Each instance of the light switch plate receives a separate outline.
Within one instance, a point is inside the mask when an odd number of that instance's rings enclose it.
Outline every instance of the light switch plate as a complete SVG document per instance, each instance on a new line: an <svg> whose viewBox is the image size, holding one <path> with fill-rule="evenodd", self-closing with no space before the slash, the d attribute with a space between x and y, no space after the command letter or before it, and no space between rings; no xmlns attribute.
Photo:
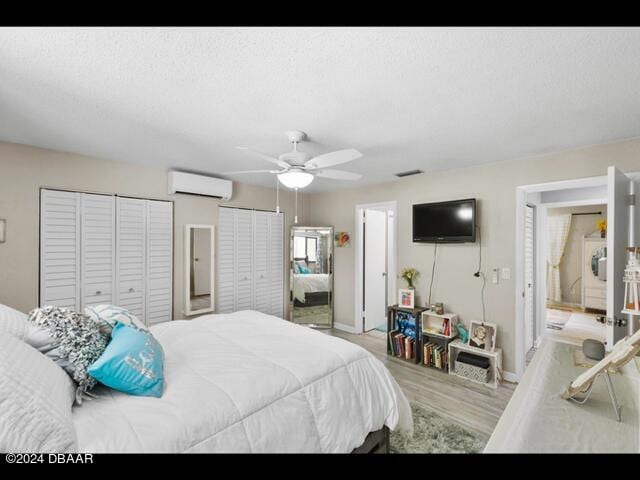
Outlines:
<svg viewBox="0 0 640 480"><path fill-rule="evenodd" d="M493 284L498 284L499 280L499 271L498 267L494 267L492 270L492 273L491 280Z"/></svg>
<svg viewBox="0 0 640 480"><path fill-rule="evenodd" d="M511 269L508 267L503 267L501 270L501 278L504 280L510 280L511 276Z"/></svg>

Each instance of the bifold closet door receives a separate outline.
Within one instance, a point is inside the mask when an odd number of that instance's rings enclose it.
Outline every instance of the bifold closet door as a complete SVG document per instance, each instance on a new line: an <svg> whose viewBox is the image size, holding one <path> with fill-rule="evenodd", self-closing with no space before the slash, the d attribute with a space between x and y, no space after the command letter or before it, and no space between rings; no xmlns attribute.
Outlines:
<svg viewBox="0 0 640 480"><path fill-rule="evenodd" d="M88 306L100 304L112 304L115 281L115 197L110 195L88 194L79 194L81 206L81 298L81 308Z"/></svg>
<svg viewBox="0 0 640 480"><path fill-rule="evenodd" d="M69 192L41 189L40 228L40 293L39 298L40 306L52 305L80 310L80 267L81 263L80 240L80 229L81 213L80 194L73 192Z"/></svg>
<svg viewBox="0 0 640 480"><path fill-rule="evenodd" d="M216 255L217 266L216 271L216 292L215 296L216 306L216 312L221 313L229 313L235 311L236 272L235 267L235 233L236 213L237 209L220 207L218 219Z"/></svg>
<svg viewBox="0 0 640 480"><path fill-rule="evenodd" d="M216 259L216 312L227 313L240 310L251 309L281 317L283 316L284 280L284 239L283 235L284 223L284 215L280 214L227 207L219 207Z"/></svg>
<svg viewBox="0 0 640 480"><path fill-rule="evenodd" d="M236 301L235 310L245 310L254 309L254 297L253 284L254 268L253 245L253 211L249 210L236 209L236 233L235 237L236 251L235 259L236 263Z"/></svg>
<svg viewBox="0 0 640 480"><path fill-rule="evenodd" d="M284 315L283 307L284 303L284 214L280 213L268 213L269 225L269 279L268 283L270 290L269 303L269 307L266 313L282 318Z"/></svg>
<svg viewBox="0 0 640 480"><path fill-rule="evenodd" d="M145 307L147 324L152 324L169 321L173 318L172 305L172 266L173 220L173 203L164 201L146 201L147 211L147 241L146 258L147 272L146 303Z"/></svg>
<svg viewBox="0 0 640 480"><path fill-rule="evenodd" d="M253 235L254 289L254 304L253 309L266 313L271 313L271 290L269 269L270 267L270 260L269 256L270 252L270 218L271 214L268 212L261 212L255 211L253 217Z"/></svg>
<svg viewBox="0 0 640 480"><path fill-rule="evenodd" d="M145 292L146 256L147 205L145 200L117 197L116 202L116 241L117 245L116 258L116 280L117 290L116 305L127 309L145 323L146 316L146 296Z"/></svg>

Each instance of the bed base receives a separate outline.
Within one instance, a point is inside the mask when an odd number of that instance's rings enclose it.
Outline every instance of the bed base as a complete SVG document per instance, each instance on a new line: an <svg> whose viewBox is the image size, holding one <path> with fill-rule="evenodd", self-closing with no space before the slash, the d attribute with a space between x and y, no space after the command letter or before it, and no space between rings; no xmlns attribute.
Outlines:
<svg viewBox="0 0 640 480"><path fill-rule="evenodd" d="M329 292L315 292L311 293L305 293L305 302L300 302L296 297L294 300L294 305L297 307L306 307L324 305L329 305Z"/></svg>
<svg viewBox="0 0 640 480"><path fill-rule="evenodd" d="M377 431L370 432L365 439L362 445L353 450L351 453L356 454L389 453L389 429L387 426L383 426L383 428Z"/></svg>

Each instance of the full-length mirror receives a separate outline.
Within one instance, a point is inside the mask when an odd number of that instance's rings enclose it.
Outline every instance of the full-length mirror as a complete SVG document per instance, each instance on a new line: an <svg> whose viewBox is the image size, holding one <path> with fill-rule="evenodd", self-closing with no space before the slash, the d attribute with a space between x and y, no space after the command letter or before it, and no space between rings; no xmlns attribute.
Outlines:
<svg viewBox="0 0 640 480"><path fill-rule="evenodd" d="M333 227L291 227L290 250L291 254L290 263L290 318L293 322L319 328L332 328L333 319Z"/></svg>
<svg viewBox="0 0 640 480"><path fill-rule="evenodd" d="M210 225L199 225L187 224L185 228L185 315L192 315L214 311L214 227Z"/></svg>

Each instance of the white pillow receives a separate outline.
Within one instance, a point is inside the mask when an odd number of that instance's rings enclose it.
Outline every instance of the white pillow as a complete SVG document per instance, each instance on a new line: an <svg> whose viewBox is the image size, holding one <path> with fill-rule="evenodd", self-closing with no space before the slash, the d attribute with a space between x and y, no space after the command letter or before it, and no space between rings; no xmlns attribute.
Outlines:
<svg viewBox="0 0 640 480"><path fill-rule="evenodd" d="M100 325L100 331L108 336L111 336L111 331L117 321L118 322L132 326L140 330L148 330L148 328L134 315L125 308L107 304L102 304L98 305L86 307L83 312Z"/></svg>
<svg viewBox="0 0 640 480"><path fill-rule="evenodd" d="M0 452L21 452L60 453L77 451L77 438L72 419L72 407L75 397L75 385L68 375L50 359L14 336L0 331Z"/></svg>
<svg viewBox="0 0 640 480"><path fill-rule="evenodd" d="M4 332L9 333L37 349L51 340L48 333L40 328L28 322L28 315L0 303L0 332Z"/></svg>

